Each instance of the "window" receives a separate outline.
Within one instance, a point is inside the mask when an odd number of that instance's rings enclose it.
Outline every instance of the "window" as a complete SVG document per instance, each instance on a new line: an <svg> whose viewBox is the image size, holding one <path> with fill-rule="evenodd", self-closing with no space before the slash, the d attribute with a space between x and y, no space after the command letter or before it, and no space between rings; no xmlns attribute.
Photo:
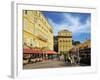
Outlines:
<svg viewBox="0 0 100 80"><path fill-rule="evenodd" d="M25 10L25 14L27 14L27 10Z"/></svg>
<svg viewBox="0 0 100 80"><path fill-rule="evenodd" d="M32 48L32 39L30 39L30 45Z"/></svg>
<svg viewBox="0 0 100 80"><path fill-rule="evenodd" d="M32 43L30 45L32 48Z"/></svg>
<svg viewBox="0 0 100 80"><path fill-rule="evenodd" d="M59 41L62 42L62 40Z"/></svg>
<svg viewBox="0 0 100 80"><path fill-rule="evenodd" d="M37 10L36 13L37 14L38 14Z"/></svg>
<svg viewBox="0 0 100 80"><path fill-rule="evenodd" d="M62 41L65 42L65 40Z"/></svg>
<svg viewBox="0 0 100 80"><path fill-rule="evenodd" d="M39 23L39 28L41 26Z"/></svg>
<svg viewBox="0 0 100 80"><path fill-rule="evenodd" d="M34 20L35 24L37 22L37 18L35 16Z"/></svg>
<svg viewBox="0 0 100 80"><path fill-rule="evenodd" d="M38 13L39 15L39 17L41 17L40 13Z"/></svg>

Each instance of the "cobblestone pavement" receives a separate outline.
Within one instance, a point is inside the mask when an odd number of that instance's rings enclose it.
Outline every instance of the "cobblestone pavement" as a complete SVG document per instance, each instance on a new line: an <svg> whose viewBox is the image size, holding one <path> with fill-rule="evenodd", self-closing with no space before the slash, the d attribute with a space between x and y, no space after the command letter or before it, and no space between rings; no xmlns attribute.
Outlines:
<svg viewBox="0 0 100 80"><path fill-rule="evenodd" d="M24 65L23 68L26 69L33 69L46 68L52 68L65 67L76 67L81 65L75 64L66 63L62 61L44 61L42 62L32 63Z"/></svg>

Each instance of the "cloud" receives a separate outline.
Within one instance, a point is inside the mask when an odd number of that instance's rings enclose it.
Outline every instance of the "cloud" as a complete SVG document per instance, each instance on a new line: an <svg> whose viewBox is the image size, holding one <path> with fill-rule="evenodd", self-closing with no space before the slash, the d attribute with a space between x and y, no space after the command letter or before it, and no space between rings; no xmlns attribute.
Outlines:
<svg viewBox="0 0 100 80"><path fill-rule="evenodd" d="M69 13L63 13L63 15L62 15L64 18L62 22L63 23L56 24L58 23L52 22L54 21L50 18L48 18L49 23L54 27L54 34L57 35L58 31L62 30L63 29L67 29L73 33L90 33L91 29L91 22L90 17L87 18L84 24L83 24L81 20L80 22L80 18L83 16L79 15L81 16L73 16Z"/></svg>
<svg viewBox="0 0 100 80"><path fill-rule="evenodd" d="M65 29L66 29L70 30L65 26L69 26L66 24L57 24L53 22L49 17L48 19L49 23L53 26L54 30L54 35L58 35L58 31Z"/></svg>

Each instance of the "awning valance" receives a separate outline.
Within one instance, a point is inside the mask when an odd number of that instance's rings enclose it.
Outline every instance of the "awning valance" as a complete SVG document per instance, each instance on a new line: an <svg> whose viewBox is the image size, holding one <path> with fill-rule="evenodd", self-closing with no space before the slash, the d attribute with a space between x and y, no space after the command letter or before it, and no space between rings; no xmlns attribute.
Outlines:
<svg viewBox="0 0 100 80"><path fill-rule="evenodd" d="M24 54L56 54L58 53L52 50L46 50L36 49L28 48L24 48L23 51Z"/></svg>

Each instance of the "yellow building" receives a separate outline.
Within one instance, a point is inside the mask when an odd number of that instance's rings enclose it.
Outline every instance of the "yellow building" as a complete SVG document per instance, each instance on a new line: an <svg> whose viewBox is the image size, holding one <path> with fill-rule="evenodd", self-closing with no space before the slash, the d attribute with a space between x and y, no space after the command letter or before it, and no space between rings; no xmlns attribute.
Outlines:
<svg viewBox="0 0 100 80"><path fill-rule="evenodd" d="M82 49L87 48L91 48L91 40L87 40L82 43L76 46L77 49Z"/></svg>
<svg viewBox="0 0 100 80"><path fill-rule="evenodd" d="M75 56L77 58L78 62L89 65L91 64L91 40L88 40L84 41L84 42L80 44L75 46L69 51L70 57L72 57L72 61L75 61ZM74 57L74 58L73 59L73 57Z"/></svg>
<svg viewBox="0 0 100 80"><path fill-rule="evenodd" d="M58 32L58 51L59 53L63 53L67 54L68 52L72 47L72 32L69 31L64 29L65 30L62 30Z"/></svg>
<svg viewBox="0 0 100 80"><path fill-rule="evenodd" d="M23 45L26 45L32 48L36 47L39 48L45 48L49 50L53 50L53 37L54 33L53 32L53 28L48 22L44 16L41 11L31 10L23 10Z"/></svg>

